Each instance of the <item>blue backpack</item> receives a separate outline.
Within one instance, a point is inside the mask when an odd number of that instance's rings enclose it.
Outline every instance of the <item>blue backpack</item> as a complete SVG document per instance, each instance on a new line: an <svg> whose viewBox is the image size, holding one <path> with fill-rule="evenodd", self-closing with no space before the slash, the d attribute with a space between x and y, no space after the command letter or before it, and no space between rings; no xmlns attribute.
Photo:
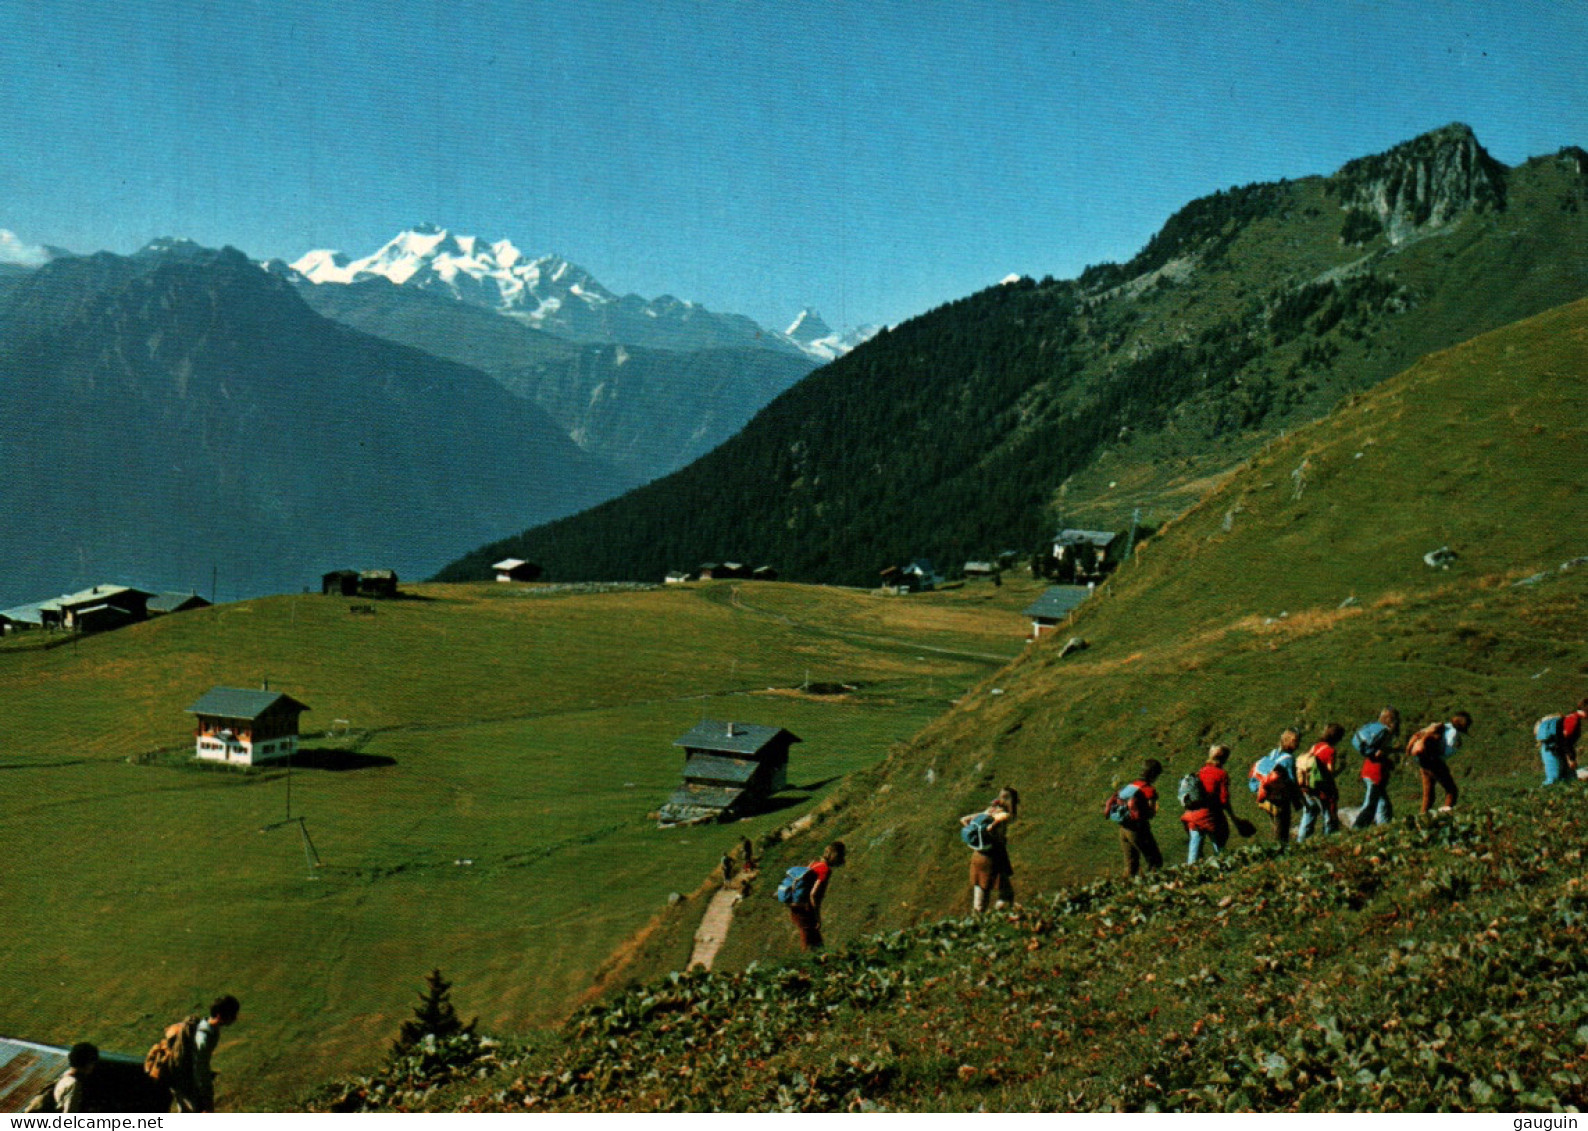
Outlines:
<svg viewBox="0 0 1588 1131"><path fill-rule="evenodd" d="M1138 819L1139 815L1137 811L1140 803L1136 799L1140 788L1134 783L1129 783L1111 795L1105 805L1105 817L1117 824L1123 824L1128 820Z"/></svg>
<svg viewBox="0 0 1588 1131"><path fill-rule="evenodd" d="M985 852L994 845L993 831L994 820L991 814L984 812L973 817L970 822L961 828L960 835L963 842L974 851Z"/></svg>
<svg viewBox="0 0 1588 1131"><path fill-rule="evenodd" d="M1541 718L1535 726L1535 739L1546 751L1556 752L1563 743L1563 716L1558 713Z"/></svg>
<svg viewBox="0 0 1588 1131"><path fill-rule="evenodd" d="M1389 738L1389 729L1380 722L1374 721L1364 725L1354 734L1351 740L1353 746L1359 754L1365 757L1371 757L1379 753Z"/></svg>
<svg viewBox="0 0 1588 1131"><path fill-rule="evenodd" d="M787 870L775 893L777 900L788 905L809 904L818 877L814 870L807 866L793 866Z"/></svg>

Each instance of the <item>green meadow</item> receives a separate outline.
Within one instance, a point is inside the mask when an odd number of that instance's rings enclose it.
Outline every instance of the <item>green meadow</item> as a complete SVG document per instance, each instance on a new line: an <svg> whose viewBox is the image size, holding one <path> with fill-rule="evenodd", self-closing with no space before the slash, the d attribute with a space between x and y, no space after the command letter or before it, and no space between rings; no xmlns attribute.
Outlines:
<svg viewBox="0 0 1588 1131"><path fill-rule="evenodd" d="M493 1032L522 1031L552 1022L597 988L600 972L679 894L696 892L739 837L765 838L830 796L845 776L877 764L988 673L1020 653L1034 583L1017 581L909 598L771 583L585 593L492 585L410 587L411 598L379 603L375 616L351 615L345 598L281 596L187 613L46 649L25 638L0 646L1 859L8 930L0 938L0 1032L58 1044L87 1038L116 1051L142 1052L167 1022L223 991L238 994L245 1009L218 1063L225 1106L271 1108L306 1085L378 1062L432 966L455 982L458 1007ZM660 831L651 817L677 781L683 757L670 743L704 717L784 726L800 736L777 809L735 824ZM212 685L255 687L265 682L308 703L300 765L247 772L192 764L189 705ZM302 818L323 866L310 869L290 805ZM804 686L847 684L844 694L811 695Z"/></svg>

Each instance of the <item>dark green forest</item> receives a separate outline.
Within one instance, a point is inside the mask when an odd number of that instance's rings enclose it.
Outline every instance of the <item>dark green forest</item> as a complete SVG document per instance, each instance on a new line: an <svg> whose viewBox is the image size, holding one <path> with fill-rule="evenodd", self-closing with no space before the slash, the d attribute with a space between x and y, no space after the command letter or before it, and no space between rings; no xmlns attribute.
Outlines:
<svg viewBox="0 0 1588 1131"><path fill-rule="evenodd" d="M1465 127L1448 127L1373 158L1351 163L1338 175L1230 189L1189 203L1129 263L1091 267L1076 280L1025 279L973 294L912 319L813 373L768 405L741 433L683 470L586 512L481 548L448 566L440 580L485 578L490 562L509 555L541 563L554 580L658 579L664 572L726 559L774 566L787 579L873 586L882 567L925 556L946 568L1011 549L1026 556L1074 513L1123 525L1138 505L1152 524L1173 517L1157 493L1173 483L1233 466L1278 432L1327 413L1340 399L1399 372L1419 356L1588 293L1588 228L1566 201L1580 196L1585 172L1566 152L1507 170L1487 156ZM1391 210L1379 216L1366 201L1384 199Z"/></svg>

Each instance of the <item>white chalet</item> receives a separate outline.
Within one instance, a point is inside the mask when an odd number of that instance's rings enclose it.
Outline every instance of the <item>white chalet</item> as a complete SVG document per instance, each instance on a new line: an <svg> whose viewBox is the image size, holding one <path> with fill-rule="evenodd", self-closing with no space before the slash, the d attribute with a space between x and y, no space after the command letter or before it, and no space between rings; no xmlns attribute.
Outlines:
<svg viewBox="0 0 1588 1131"><path fill-rule="evenodd" d="M186 711L197 716L195 756L200 759L243 765L252 765L291 757L297 750L299 731L299 715L311 708L281 692L215 687Z"/></svg>

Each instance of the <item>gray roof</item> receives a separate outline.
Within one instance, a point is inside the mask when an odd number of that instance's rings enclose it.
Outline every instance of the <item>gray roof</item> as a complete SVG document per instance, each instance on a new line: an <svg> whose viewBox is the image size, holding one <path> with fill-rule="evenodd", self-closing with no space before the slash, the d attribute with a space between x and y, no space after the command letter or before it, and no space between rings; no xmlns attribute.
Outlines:
<svg viewBox="0 0 1588 1131"><path fill-rule="evenodd" d="M239 719L257 719L282 700L301 711L311 710L308 706L282 693L265 690L249 690L221 687L215 687L203 695L199 701L186 709L187 713Z"/></svg>
<svg viewBox="0 0 1588 1131"><path fill-rule="evenodd" d="M683 769L683 777L689 782L729 783L741 785L747 783L761 767L761 763L753 759L739 759L709 754L692 754Z"/></svg>
<svg viewBox="0 0 1588 1131"><path fill-rule="evenodd" d="M1024 610L1024 615L1035 618L1063 619L1088 597L1090 590L1082 586L1055 586L1049 588L1030 606Z"/></svg>
<svg viewBox="0 0 1588 1131"><path fill-rule="evenodd" d="M1119 536L1118 532L1073 529L1064 529L1054 536L1054 543L1071 545L1085 542L1104 549Z"/></svg>
<svg viewBox="0 0 1588 1131"><path fill-rule="evenodd" d="M715 751L733 754L756 755L780 736L787 734L790 742L800 742L799 738L780 728L737 722L704 720L672 745L693 749ZM731 726L733 733L728 734Z"/></svg>
<svg viewBox="0 0 1588 1131"><path fill-rule="evenodd" d="M10 1037L0 1037L0 1112L19 1112L47 1086L59 1079L69 1067L67 1048L40 1044ZM150 1082L142 1073L142 1059L101 1049L100 1064L95 1073L95 1084L102 1111L124 1112L155 1111L160 1109L151 1105Z"/></svg>
<svg viewBox="0 0 1588 1131"><path fill-rule="evenodd" d="M151 598L147 605L150 612L170 612L190 602L198 602L199 607L208 606L211 602L192 592L165 591Z"/></svg>
<svg viewBox="0 0 1588 1131"><path fill-rule="evenodd" d="M490 568L500 571L509 571L525 565L530 564L525 560L513 558L508 558L493 564Z"/></svg>
<svg viewBox="0 0 1588 1131"><path fill-rule="evenodd" d="M107 598L124 594L147 597L155 597L154 593L128 586L110 585L101 585L41 602L41 607L52 610L62 610L86 604L104 604Z"/></svg>
<svg viewBox="0 0 1588 1131"><path fill-rule="evenodd" d="M8 620L13 622L37 625L42 625L42 616L41 611L45 602L36 602L31 604L18 606L0 611L0 620Z"/></svg>

